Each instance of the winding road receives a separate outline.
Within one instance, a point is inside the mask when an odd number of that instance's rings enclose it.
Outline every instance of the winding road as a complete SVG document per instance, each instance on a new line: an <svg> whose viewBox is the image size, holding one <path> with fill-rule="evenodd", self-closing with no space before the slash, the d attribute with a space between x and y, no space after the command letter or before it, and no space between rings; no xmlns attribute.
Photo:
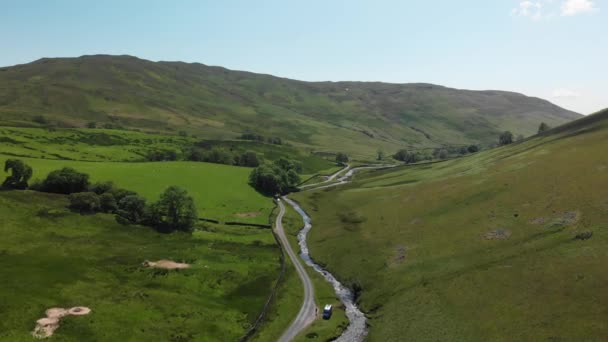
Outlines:
<svg viewBox="0 0 608 342"><path fill-rule="evenodd" d="M282 221L285 214L285 201L304 218L305 225L298 235L298 241L302 252L301 257L306 264L321 274L326 280L332 284L337 295L345 306L350 325L336 341L362 341L367 334L366 319L364 315L356 306L352 292L344 286L330 273L314 262L309 254L306 239L307 232L312 228L310 219L298 204L286 197L282 197L278 202L280 210L277 217L274 230L280 240L281 244L295 267L304 287L304 300L297 316L280 338L279 342L289 342L310 325L316 319L318 312L315 301L313 284L308 274L290 244L285 233ZM381 165L363 166L352 168L349 164L329 177L325 181L300 187L304 191L308 191L331 187L347 183L355 171L362 169L377 169L391 167L396 165ZM338 182L330 183L337 178Z"/></svg>
<svg viewBox="0 0 608 342"><path fill-rule="evenodd" d="M302 331L315 320L317 312L314 295L314 287L310 278L303 266L299 261L297 255L293 250L287 238L282 224L282 220L285 213L285 207L282 201L278 201L280 211L276 219L275 231L280 240L283 247L295 267L304 287L304 301L297 316L288 328L279 339L280 342L288 342L292 340Z"/></svg>

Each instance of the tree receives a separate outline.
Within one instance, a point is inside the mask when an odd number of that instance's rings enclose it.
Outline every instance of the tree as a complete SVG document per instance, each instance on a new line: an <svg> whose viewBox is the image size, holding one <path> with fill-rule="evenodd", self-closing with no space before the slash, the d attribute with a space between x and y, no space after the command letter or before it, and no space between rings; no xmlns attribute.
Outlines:
<svg viewBox="0 0 608 342"><path fill-rule="evenodd" d="M93 192L81 192L79 193L73 193L69 195L70 209L76 210L82 213L93 213L97 211L101 208L99 196Z"/></svg>
<svg viewBox="0 0 608 342"><path fill-rule="evenodd" d="M42 186L42 190L46 192L65 194L69 194L79 192L83 192L87 190L89 185L89 175L78 172L72 168L66 167L63 169L52 171L43 182Z"/></svg>
<svg viewBox="0 0 608 342"><path fill-rule="evenodd" d="M336 158L335 159L337 163L344 164L348 162L349 160L348 156L344 153L340 152L336 154Z"/></svg>
<svg viewBox="0 0 608 342"><path fill-rule="evenodd" d="M188 195L187 191L176 186L171 186L162 194L160 200L148 207L146 211L146 224L150 224L159 230L165 232L180 231L191 232L197 220L197 211L192 197Z"/></svg>
<svg viewBox="0 0 608 342"><path fill-rule="evenodd" d="M520 134L518 134L516 138L516 142L523 142L525 139L524 135Z"/></svg>
<svg viewBox="0 0 608 342"><path fill-rule="evenodd" d="M251 167L256 167L260 164L256 153L252 151L247 151L240 156L238 164L242 166Z"/></svg>
<svg viewBox="0 0 608 342"><path fill-rule="evenodd" d="M100 205L100 209L102 212L109 213L114 213L117 211L118 207L115 197L110 192L106 192L100 195L99 196Z"/></svg>
<svg viewBox="0 0 608 342"><path fill-rule="evenodd" d="M447 150L445 149L440 149L437 154L438 158L444 160L442 159L447 159L449 156L449 154Z"/></svg>
<svg viewBox="0 0 608 342"><path fill-rule="evenodd" d="M479 147L476 145L471 145L467 147L467 151L470 153L475 153L479 151Z"/></svg>
<svg viewBox="0 0 608 342"><path fill-rule="evenodd" d="M112 191L114 189L114 185L112 181L107 181L105 182L97 182L93 184L89 187L89 191L93 192L99 195Z"/></svg>
<svg viewBox="0 0 608 342"><path fill-rule="evenodd" d="M384 159L384 152L382 150L378 150L377 153L377 160L379 161Z"/></svg>
<svg viewBox="0 0 608 342"><path fill-rule="evenodd" d="M538 133L542 133L550 129L551 127L544 122L540 122L542 123L540 124L538 129Z"/></svg>
<svg viewBox="0 0 608 342"><path fill-rule="evenodd" d="M403 162L407 164L415 163L420 160L420 156L415 152L411 152L404 149L397 151L397 153L392 157L395 159Z"/></svg>
<svg viewBox="0 0 608 342"><path fill-rule="evenodd" d="M33 175L33 171L31 167L20 160L14 159L7 159L5 163L4 171L11 173L5 180L2 184L3 187L11 188L16 189L26 189L28 186L28 182Z"/></svg>
<svg viewBox="0 0 608 342"><path fill-rule="evenodd" d="M499 135L499 146L503 146L505 145L512 144L513 142L513 135L510 131L506 131Z"/></svg>
<svg viewBox="0 0 608 342"><path fill-rule="evenodd" d="M297 174L301 166L285 158L280 158L271 165L262 165L251 172L250 177L250 185L263 194L268 195L283 194L295 189L300 182L300 176Z"/></svg>
<svg viewBox="0 0 608 342"><path fill-rule="evenodd" d="M116 212L116 222L123 224L138 224L142 222L146 209L146 202L144 198L138 195L128 195L121 199L118 203L118 209Z"/></svg>
<svg viewBox="0 0 608 342"><path fill-rule="evenodd" d="M87 128L93 129L97 128L97 123L95 122L88 122L87 124Z"/></svg>

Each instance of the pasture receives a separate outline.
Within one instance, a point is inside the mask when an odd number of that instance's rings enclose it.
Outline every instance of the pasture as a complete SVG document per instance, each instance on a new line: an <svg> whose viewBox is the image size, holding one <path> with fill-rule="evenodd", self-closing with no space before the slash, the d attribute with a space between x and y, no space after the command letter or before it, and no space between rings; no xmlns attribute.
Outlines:
<svg viewBox="0 0 608 342"><path fill-rule="evenodd" d="M0 284L0 341L33 341L31 333L37 319L43 317L46 309L53 307L87 306L93 310L88 316L72 316L62 319L52 341L201 341L238 340L250 326L260 312L279 272L279 250L270 232L266 230L213 227L207 231L197 231L192 235L179 233L161 234L144 227L118 225L110 214L80 215L66 210L67 200L65 196L27 191L0 191L0 236L0 266L2 277ZM168 270L143 267L143 261L167 259L190 264L190 269Z"/></svg>

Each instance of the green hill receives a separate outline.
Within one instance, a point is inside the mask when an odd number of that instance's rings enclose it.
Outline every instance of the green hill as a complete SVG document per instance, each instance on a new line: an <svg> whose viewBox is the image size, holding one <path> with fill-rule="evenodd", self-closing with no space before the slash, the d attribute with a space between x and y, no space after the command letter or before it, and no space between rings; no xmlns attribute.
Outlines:
<svg viewBox="0 0 608 342"><path fill-rule="evenodd" d="M575 119L580 116L543 100L509 92L457 90L430 84L394 84L366 82L306 82L197 64L174 62L153 62L128 56L96 55L77 58L42 59L28 64L0 68L0 124L16 125L49 124L83 127L90 121L100 125L158 130L186 130L208 139L232 139L244 132L280 137L285 141L312 149L333 151L342 150L361 155L373 155L379 147L389 152L404 147L435 147L443 144L494 143L499 132L510 129L514 134L532 135L542 120L553 127Z"/></svg>
<svg viewBox="0 0 608 342"><path fill-rule="evenodd" d="M353 183L337 188L293 195L311 214L314 226L309 236L310 253L347 284L358 290L358 301L369 317L370 341L429 341L446 340L469 341L507 340L528 341L551 340L582 341L602 340L608 333L607 319L608 247L608 162L605 157L608 146L608 110L557 128L524 142L449 161L360 174Z"/></svg>

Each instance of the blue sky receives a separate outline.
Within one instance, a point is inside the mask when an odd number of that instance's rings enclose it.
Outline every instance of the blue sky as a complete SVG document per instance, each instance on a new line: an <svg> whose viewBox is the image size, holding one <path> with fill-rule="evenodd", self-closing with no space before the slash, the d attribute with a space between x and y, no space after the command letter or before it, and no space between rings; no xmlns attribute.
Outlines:
<svg viewBox="0 0 608 342"><path fill-rule="evenodd" d="M85 54L128 54L151 60L176 60L204 63L304 80L351 80L397 82L429 82L458 88L510 90L544 98L570 109L586 114L608 107L608 0L442 0L428 1L386 0L350 1L328 0L247 0L103 1L30 0L10 1L0 0L0 41L4 50L0 54L0 66L26 63L42 57L79 56Z"/></svg>

